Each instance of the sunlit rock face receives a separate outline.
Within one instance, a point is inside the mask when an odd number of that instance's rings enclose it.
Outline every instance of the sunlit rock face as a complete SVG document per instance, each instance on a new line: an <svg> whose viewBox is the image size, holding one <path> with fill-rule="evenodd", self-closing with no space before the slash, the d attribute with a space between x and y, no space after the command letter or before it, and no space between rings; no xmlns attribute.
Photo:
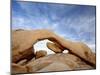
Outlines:
<svg viewBox="0 0 100 75"><path fill-rule="evenodd" d="M30 61L26 62L28 63L24 65L20 65L20 67L16 68L18 69L14 69L15 71L13 72L17 73L20 72L19 73L23 72L22 73L29 73L44 72L49 72L62 71L77 70L85 69L83 70L88 69L94 69L94 67L93 67L82 60L74 55L65 53L58 53L56 54L51 54L40 58L36 59L33 60L33 59ZM20 71L19 72L19 68L21 69L25 68L24 70ZM26 72L26 68L24 67L27 67L28 71ZM11 67L13 68L17 67L15 66Z"/></svg>
<svg viewBox="0 0 100 75"><path fill-rule="evenodd" d="M70 70L88 69L94 69L96 64L95 57L95 53L93 53L91 49L85 44L82 42L73 41L66 39L63 38L51 31L47 30L43 29L45 30L16 30L12 31L12 65L13 73L26 73L47 72L59 71ZM37 45L37 44L40 49L37 49L37 47L33 45ZM53 53L54 54L50 53L49 55L48 51L52 51ZM42 44L43 46L43 42L44 42L44 50L41 45ZM40 41L40 43L39 45L38 43ZM42 41L40 40L45 40L44 41ZM49 39L47 40L44 39Z"/></svg>

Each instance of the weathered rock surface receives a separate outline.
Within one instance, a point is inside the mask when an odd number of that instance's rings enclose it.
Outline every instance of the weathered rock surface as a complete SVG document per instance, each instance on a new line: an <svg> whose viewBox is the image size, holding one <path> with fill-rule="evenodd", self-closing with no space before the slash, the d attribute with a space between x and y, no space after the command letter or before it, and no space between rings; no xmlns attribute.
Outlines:
<svg viewBox="0 0 100 75"><path fill-rule="evenodd" d="M79 58L74 55L70 54L62 53L56 53L58 54L54 54L48 55L44 57L37 59L33 61L32 61L26 65L29 69L29 72L46 72L49 71L47 72L53 71L57 71L70 70L85 69L91 69L95 68L91 66L90 65L83 61Z"/></svg>
<svg viewBox="0 0 100 75"><path fill-rule="evenodd" d="M39 50L41 51L36 51L35 56L36 59L42 57L46 56L47 54L47 52L43 50Z"/></svg>
<svg viewBox="0 0 100 75"><path fill-rule="evenodd" d="M17 31L12 31L12 60L13 64L12 65L13 73L21 73L38 72L56 71L69 70L86 69L91 69L95 68L96 62L96 57L95 55L89 47L85 44L81 42L73 42L70 40L64 39L61 37L57 35L50 31L46 30L15 30ZM46 52L40 51L35 54L33 46L36 43L41 40L45 40L43 39L47 39L53 42L54 43L47 43L48 48L58 54L56 54L46 55ZM61 53L61 52L66 49L69 50L69 53ZM34 59L35 55L37 59ZM70 53L72 54L69 54ZM45 57L42 57L43 56Z"/></svg>
<svg viewBox="0 0 100 75"><path fill-rule="evenodd" d="M13 75L14 74L19 73L27 73L27 68L24 66L19 65L14 63L11 64L12 70Z"/></svg>
<svg viewBox="0 0 100 75"><path fill-rule="evenodd" d="M62 53L64 51L54 43L49 43L48 41L47 46L50 50L51 50L56 53Z"/></svg>
<svg viewBox="0 0 100 75"><path fill-rule="evenodd" d="M31 54L29 53L33 53L31 52L33 51L29 52L29 49L34 47L33 46L33 45L40 40L47 39L51 40L52 41L57 43L55 44L58 44L62 46L63 48L67 49L74 54L85 60L94 65L95 65L96 61L95 63L95 55L89 47L84 44L80 42L73 42L69 40L66 40L62 38L59 36L58 36L52 32L47 30L21 30L19 31L13 31L12 39L13 57L13 62L15 62L21 59L22 59L22 57L26 58L27 56L27 54L28 52L30 56ZM22 56L21 53L24 53Z"/></svg>
<svg viewBox="0 0 100 75"><path fill-rule="evenodd" d="M58 53L56 54L51 54L44 57L39 58L35 60L32 60L24 65L25 66L22 66L18 64L16 65L15 63L12 67L13 74L14 73L29 73L44 72L50 72L59 71L72 70L76 70L85 69L83 70L87 69L91 69L96 68L88 64L82 60L78 57L74 55L65 53Z"/></svg>
<svg viewBox="0 0 100 75"><path fill-rule="evenodd" d="M16 64L21 65L25 65L27 61L27 59L24 59L20 61Z"/></svg>
<svg viewBox="0 0 100 75"><path fill-rule="evenodd" d="M13 50L12 53L12 62L16 63L20 61L21 60L25 59L29 60L35 56L32 50L34 49L32 48L30 48L21 52L18 50Z"/></svg>
<svg viewBox="0 0 100 75"><path fill-rule="evenodd" d="M46 67L45 67L42 69L36 72L51 72L59 71L63 71L67 70L65 71L72 70L69 66L61 62L54 62L52 63Z"/></svg>

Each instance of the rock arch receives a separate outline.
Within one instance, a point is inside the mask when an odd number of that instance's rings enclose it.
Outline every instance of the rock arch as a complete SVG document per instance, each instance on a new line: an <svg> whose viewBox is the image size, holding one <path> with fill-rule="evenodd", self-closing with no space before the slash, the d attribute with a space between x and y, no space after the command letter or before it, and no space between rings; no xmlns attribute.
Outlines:
<svg viewBox="0 0 100 75"><path fill-rule="evenodd" d="M95 59L95 55L88 46L80 42L73 42L69 40L66 40L50 31L46 30L22 30L18 31L12 31L17 33L13 33L12 36L12 47L13 51L12 52L13 62L16 62L20 60L21 59L29 57L30 55L34 55L34 52L32 52L32 46L36 43L41 40L47 39L53 42L57 45L58 45L63 49L61 50L67 49L73 54L74 54L88 62L92 64L93 65L97 64L96 63Z"/></svg>

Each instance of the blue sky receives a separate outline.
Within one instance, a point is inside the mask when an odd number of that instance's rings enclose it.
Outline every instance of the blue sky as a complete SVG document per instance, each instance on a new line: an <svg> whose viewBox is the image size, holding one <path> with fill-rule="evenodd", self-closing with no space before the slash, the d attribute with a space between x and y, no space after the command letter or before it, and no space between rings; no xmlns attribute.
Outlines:
<svg viewBox="0 0 100 75"><path fill-rule="evenodd" d="M12 4L12 29L34 29L32 30L37 29L47 29L51 30L57 34L65 38L65 39L69 39L77 41L81 41L85 43L91 47L91 48L95 50L95 18L96 20L95 16L96 10L95 12L96 7L94 6L79 5L59 4L49 3L45 3L31 2L13 1Z"/></svg>

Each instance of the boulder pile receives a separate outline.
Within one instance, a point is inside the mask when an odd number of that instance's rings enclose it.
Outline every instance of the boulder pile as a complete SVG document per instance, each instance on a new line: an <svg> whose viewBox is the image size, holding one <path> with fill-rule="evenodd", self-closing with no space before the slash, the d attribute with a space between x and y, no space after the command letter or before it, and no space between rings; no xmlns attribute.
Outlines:
<svg viewBox="0 0 100 75"><path fill-rule="evenodd" d="M22 30L18 29L20 30L12 30L12 64L11 62L12 68L12 73L16 74L17 73L29 73L44 72L48 72L65 71L71 70L90 69L95 69L96 65L96 57L95 53L93 53L91 49L85 44L81 42L74 42L70 40L65 39L48 30ZM34 45L35 44L40 41L47 39L51 41L52 42L47 42L47 47L54 52L55 52L55 54L51 54L47 55L47 52L43 50L42 50L35 52ZM63 53L64 50L68 50L70 52L66 53Z"/></svg>

